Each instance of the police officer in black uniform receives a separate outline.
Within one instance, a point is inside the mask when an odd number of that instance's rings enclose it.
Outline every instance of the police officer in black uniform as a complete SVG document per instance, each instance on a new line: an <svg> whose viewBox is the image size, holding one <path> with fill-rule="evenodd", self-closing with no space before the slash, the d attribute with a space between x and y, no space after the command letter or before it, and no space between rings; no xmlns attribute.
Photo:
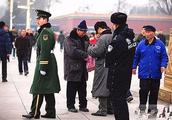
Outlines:
<svg viewBox="0 0 172 120"><path fill-rule="evenodd" d="M117 12L118 13L113 13L111 16L112 27L114 28L113 38L112 42L108 45L105 61L105 66L109 68L108 79L107 87L110 89L112 97L112 101L114 112L115 120L129 120L129 116L128 107L126 99L126 94L128 90L130 87L132 72L132 67L133 59L135 51L136 43L134 40L134 34L132 29L129 29L127 24L126 23L127 19L127 15L125 13Z"/></svg>

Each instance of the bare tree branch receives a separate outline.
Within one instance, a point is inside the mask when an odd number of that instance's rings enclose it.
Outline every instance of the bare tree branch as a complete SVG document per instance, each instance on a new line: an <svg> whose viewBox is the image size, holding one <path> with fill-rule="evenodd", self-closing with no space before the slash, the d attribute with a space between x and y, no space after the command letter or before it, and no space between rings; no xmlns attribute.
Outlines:
<svg viewBox="0 0 172 120"><path fill-rule="evenodd" d="M153 0L153 2L157 5L157 9L158 9L163 13L167 15L172 15L172 0Z"/></svg>
<svg viewBox="0 0 172 120"><path fill-rule="evenodd" d="M126 0L118 0L117 7L117 12L123 11L124 7L126 3Z"/></svg>

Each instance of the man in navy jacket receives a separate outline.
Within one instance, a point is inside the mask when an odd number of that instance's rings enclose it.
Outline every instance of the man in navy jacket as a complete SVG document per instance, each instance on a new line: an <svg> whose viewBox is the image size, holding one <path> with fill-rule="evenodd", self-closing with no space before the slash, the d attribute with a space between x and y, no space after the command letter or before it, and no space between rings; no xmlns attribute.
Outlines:
<svg viewBox="0 0 172 120"><path fill-rule="evenodd" d="M167 66L168 58L164 44L161 41L161 40L155 37L155 33L156 29L152 26L148 25L149 26L145 26L145 38L143 38L141 42L138 45L136 49L133 66L133 71L132 69L133 74L136 74L136 70L137 66L139 66L138 71L138 76L140 80L140 92L139 90L140 106L139 104L140 113L145 113L147 98L149 97L148 113L152 113L154 116L158 112L157 107L158 91L159 93L160 80L162 76L162 74L165 70L166 66Z"/></svg>
<svg viewBox="0 0 172 120"><path fill-rule="evenodd" d="M10 38L8 32L7 32L4 30L5 24L2 20L0 23L0 58L2 61L2 82L7 82L7 78L6 80L7 76L7 58L11 52L11 45Z"/></svg>

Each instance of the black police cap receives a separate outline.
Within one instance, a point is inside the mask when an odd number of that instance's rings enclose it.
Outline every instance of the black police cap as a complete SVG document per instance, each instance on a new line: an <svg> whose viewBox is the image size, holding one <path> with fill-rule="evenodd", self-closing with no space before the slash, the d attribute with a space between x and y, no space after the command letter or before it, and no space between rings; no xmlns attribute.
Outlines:
<svg viewBox="0 0 172 120"><path fill-rule="evenodd" d="M39 9L35 10L35 11L37 14L37 18L42 17L47 18L51 17L51 13L41 10L37 10Z"/></svg>

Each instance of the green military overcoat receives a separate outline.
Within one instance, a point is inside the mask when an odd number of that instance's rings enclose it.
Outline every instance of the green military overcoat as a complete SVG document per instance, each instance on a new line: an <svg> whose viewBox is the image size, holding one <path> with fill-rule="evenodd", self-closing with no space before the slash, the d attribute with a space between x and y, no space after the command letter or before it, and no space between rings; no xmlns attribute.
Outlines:
<svg viewBox="0 0 172 120"><path fill-rule="evenodd" d="M53 53L52 52L54 48L55 44L54 34L51 28L45 28L40 32L42 33L38 34L37 41L37 46L38 52L36 64L35 72L32 85L30 91L31 94L43 94L58 93L60 90L60 84L58 75L57 64L56 59ZM40 74L40 71L45 71L46 73L46 75L44 76Z"/></svg>

